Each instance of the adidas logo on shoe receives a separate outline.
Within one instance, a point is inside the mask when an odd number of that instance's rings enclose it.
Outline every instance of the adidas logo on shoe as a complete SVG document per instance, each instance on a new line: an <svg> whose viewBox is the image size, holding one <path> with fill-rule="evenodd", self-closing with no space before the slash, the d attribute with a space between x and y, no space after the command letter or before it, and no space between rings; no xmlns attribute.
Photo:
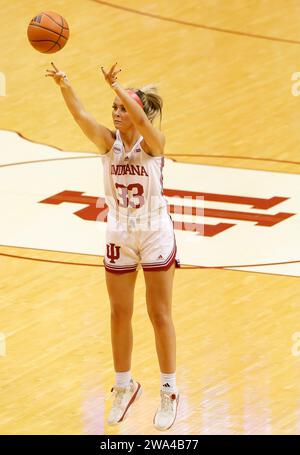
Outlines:
<svg viewBox="0 0 300 455"><path fill-rule="evenodd" d="M170 385L167 383L166 383L162 385L164 386L162 387L170 388Z"/></svg>

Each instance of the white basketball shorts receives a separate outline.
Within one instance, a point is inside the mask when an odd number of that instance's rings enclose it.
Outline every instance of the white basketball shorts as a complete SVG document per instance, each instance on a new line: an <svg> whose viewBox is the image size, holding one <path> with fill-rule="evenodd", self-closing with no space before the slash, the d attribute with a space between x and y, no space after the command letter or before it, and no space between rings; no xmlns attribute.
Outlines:
<svg viewBox="0 0 300 455"><path fill-rule="evenodd" d="M142 267L144 271L159 271L168 270L171 265L175 262L175 267L180 267L180 262L177 256L177 248L172 219L166 210L161 215L146 223L140 222L134 218L126 220L126 223L118 221L108 213L107 221L106 240L106 252L104 260L105 269L110 272L117 273L122 273L135 271Z"/></svg>

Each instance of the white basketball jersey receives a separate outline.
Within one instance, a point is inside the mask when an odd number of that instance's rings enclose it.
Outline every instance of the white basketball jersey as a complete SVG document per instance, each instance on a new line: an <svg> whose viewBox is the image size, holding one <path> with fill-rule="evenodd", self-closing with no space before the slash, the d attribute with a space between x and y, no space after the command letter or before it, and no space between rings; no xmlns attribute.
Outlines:
<svg viewBox="0 0 300 455"><path fill-rule="evenodd" d="M148 154L142 149L141 144L143 137L141 136L129 152L125 152L123 144L120 135L119 130L116 130L116 139L111 150L102 156L102 160L104 173L104 185L106 201L109 208L109 214L115 218L132 217L153 217L167 211L167 201L163 195L163 177L162 173L164 164L164 156L159 156L153 157Z"/></svg>

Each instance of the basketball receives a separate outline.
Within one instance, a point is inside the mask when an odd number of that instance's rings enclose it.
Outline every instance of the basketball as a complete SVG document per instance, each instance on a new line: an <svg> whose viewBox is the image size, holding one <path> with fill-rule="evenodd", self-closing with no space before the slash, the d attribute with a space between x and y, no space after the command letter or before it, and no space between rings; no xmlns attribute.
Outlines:
<svg viewBox="0 0 300 455"><path fill-rule="evenodd" d="M33 18L30 23L27 30L27 35L30 43L37 51L48 54L57 52L63 48L67 42L69 37L69 29L67 21L59 14L52 12L42 12Z"/></svg>

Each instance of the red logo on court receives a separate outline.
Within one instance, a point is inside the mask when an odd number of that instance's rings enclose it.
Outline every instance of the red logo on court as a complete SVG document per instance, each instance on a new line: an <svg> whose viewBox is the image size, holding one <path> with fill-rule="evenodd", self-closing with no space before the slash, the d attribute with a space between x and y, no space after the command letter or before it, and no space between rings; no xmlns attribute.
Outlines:
<svg viewBox="0 0 300 455"><path fill-rule="evenodd" d="M114 264L116 260L118 260L120 257L120 246L117 246L113 243L111 243L106 245L107 251L107 256L110 260L110 263Z"/></svg>
<svg viewBox="0 0 300 455"><path fill-rule="evenodd" d="M295 215L295 213L280 212L273 214L260 212L272 208L290 198L274 196L269 198L259 198L199 192L170 189L165 189L163 194L167 197L181 198L182 203L176 204L169 202L168 207L170 214L182 215L181 220L173 220L174 230L191 231L208 237L213 237L233 227L237 224L226 220L235 220L255 223L255 226L270 227L282 222ZM107 218L108 208L103 197L85 196L83 192L71 191L64 191L39 202L50 204L59 204L67 202L86 205L86 207L73 213L84 220L99 221L107 222ZM243 211L219 209L207 208L202 208L184 204L188 201L198 201L201 199L204 201L212 201L222 203L238 204L244 206L250 206L250 209L255 209L261 211ZM192 222L185 221L183 216L190 215L200 216L206 218L210 217L224 219L227 221L214 224L202 224L196 221Z"/></svg>

